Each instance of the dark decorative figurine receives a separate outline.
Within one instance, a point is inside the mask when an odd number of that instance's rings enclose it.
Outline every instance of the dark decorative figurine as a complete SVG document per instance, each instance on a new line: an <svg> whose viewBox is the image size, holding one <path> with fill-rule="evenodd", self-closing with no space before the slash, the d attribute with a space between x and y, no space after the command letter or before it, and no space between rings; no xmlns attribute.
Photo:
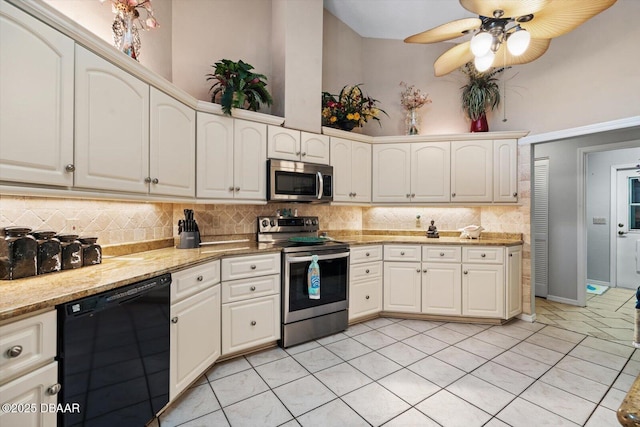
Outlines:
<svg viewBox="0 0 640 427"><path fill-rule="evenodd" d="M435 221L433 220L432 219L430 224L431 224L428 228L427 234L427 238L439 238L439 234L437 230L437 227L434 225Z"/></svg>

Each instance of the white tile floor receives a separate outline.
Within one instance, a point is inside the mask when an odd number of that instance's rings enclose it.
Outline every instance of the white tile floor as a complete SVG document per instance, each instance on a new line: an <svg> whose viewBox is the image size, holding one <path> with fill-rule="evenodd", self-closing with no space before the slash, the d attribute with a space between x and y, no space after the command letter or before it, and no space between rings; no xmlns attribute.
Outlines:
<svg viewBox="0 0 640 427"><path fill-rule="evenodd" d="M632 347L549 325L516 320L502 326L494 326L380 318L350 327L347 331L285 350L276 348L217 364L160 416L160 426L342 426L534 426L618 426L615 412L640 370L640 352Z"/></svg>

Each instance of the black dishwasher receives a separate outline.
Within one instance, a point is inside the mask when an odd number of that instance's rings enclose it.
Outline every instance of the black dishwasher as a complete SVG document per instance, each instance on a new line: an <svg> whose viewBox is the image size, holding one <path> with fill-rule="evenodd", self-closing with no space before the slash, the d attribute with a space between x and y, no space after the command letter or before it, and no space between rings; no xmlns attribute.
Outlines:
<svg viewBox="0 0 640 427"><path fill-rule="evenodd" d="M138 427L143 426L154 417L156 413L168 403L169 395L170 292L171 274L166 274L58 306L59 338L58 346L59 376L62 387L59 396L59 403L80 409L59 414L58 426L99 426Z"/></svg>

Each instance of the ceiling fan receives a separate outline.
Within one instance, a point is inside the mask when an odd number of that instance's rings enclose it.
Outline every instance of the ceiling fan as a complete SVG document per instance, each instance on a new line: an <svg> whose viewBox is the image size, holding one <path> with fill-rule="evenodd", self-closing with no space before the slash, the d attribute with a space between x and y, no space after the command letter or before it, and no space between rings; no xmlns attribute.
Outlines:
<svg viewBox="0 0 640 427"><path fill-rule="evenodd" d="M405 38L405 43L434 43L454 39L473 32L471 40L457 45L444 53L434 63L435 76L443 76L457 69L468 62L473 61L478 71L485 71L491 67L501 67L528 63L542 56L548 48L552 39L569 32L614 4L617 0L459 0L463 8L480 16L476 18L467 18L453 21Z"/></svg>

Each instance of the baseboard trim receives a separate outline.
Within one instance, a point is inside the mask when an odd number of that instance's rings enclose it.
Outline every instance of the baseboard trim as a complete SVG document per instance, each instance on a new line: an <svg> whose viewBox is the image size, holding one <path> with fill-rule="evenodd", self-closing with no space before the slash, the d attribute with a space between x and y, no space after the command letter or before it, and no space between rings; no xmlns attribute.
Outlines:
<svg viewBox="0 0 640 427"><path fill-rule="evenodd" d="M530 323L534 323L536 320L536 313L530 314L521 313L520 315L516 316L516 318Z"/></svg>
<svg viewBox="0 0 640 427"><path fill-rule="evenodd" d="M587 279L587 283L590 284L604 286L612 287L611 286L610 282L601 281L595 280Z"/></svg>
<svg viewBox="0 0 640 427"><path fill-rule="evenodd" d="M562 303L570 305L579 306L580 306L577 300L554 296L552 295L547 295L546 299L550 301Z"/></svg>

